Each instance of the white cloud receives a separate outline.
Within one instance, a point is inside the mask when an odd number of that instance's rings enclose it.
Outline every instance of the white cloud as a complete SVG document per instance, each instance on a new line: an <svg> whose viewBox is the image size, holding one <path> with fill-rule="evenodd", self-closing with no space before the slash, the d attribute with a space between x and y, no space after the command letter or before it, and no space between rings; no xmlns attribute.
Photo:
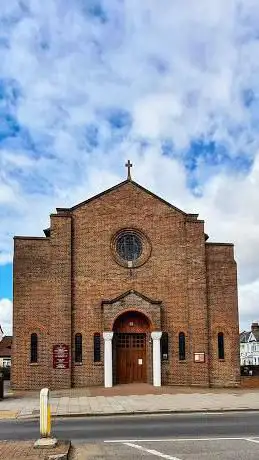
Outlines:
<svg viewBox="0 0 259 460"><path fill-rule="evenodd" d="M4 299L0 299L0 324L2 328L4 335L12 335L12 302L8 299L2 298Z"/></svg>
<svg viewBox="0 0 259 460"><path fill-rule="evenodd" d="M35 0L23 3L13 0L0 9L0 57L1 61L0 90L2 81L9 85L9 97L5 107L0 109L7 111L23 128L15 137L1 141L0 154L0 264L11 260L13 234L42 235L42 229L48 226L50 213L58 206L70 206L118 182L125 177L124 160L131 157L134 163L133 177L156 193L189 212L199 212L206 222L206 228L212 240L235 241L240 283L240 308L242 324L248 325L249 319L258 316L255 291L259 278L259 213L257 209L259 173L258 103L259 85L258 34L259 12L257 0L202 1L130 0L103 0L101 20L86 13L99 2L45 0L44 5ZM216 161L217 152L213 156L207 147L202 158L194 159L198 166L193 176L201 196L197 197L187 185L188 176L183 159L192 142L198 139L219 144L230 159L241 158L255 163L248 172L231 174L224 155ZM111 127L107 114L112 107L122 109L128 113L133 123L119 133ZM161 144L165 141L172 142L174 158L162 155ZM86 138L86 126L97 130L97 140ZM14 81L19 98L14 101L11 96ZM143 140L149 145L143 149ZM6 40L9 47L1 46Z"/></svg>
<svg viewBox="0 0 259 460"><path fill-rule="evenodd" d="M245 329L249 325L254 321L258 322L259 320L258 298L259 294L259 281L258 279L253 282L247 284L240 287L239 292L239 302L242 307L241 311L241 315L242 320L241 324Z"/></svg>

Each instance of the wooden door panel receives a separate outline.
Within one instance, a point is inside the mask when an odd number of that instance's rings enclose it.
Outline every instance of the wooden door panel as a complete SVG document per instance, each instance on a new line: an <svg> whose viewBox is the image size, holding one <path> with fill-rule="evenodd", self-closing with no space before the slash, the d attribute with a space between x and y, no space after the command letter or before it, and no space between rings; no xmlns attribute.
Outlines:
<svg viewBox="0 0 259 460"><path fill-rule="evenodd" d="M145 334L117 334L116 347L116 365L117 382L119 383L146 382L146 338Z"/></svg>

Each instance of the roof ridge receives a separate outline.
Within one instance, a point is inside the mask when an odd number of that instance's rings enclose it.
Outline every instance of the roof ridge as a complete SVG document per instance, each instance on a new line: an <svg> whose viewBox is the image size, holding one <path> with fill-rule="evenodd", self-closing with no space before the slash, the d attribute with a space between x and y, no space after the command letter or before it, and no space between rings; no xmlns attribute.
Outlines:
<svg viewBox="0 0 259 460"><path fill-rule="evenodd" d="M179 212L185 216L197 216L197 214L193 213L187 213L185 212L173 205L171 203L152 192L143 186L132 180L127 179L115 185L79 203L69 208L56 208L57 212L60 213L65 212L69 212L73 211L78 208L89 203L94 200L103 196L104 195L114 191L123 186L127 184L130 184L136 187L137 187L146 193L159 200L174 210Z"/></svg>

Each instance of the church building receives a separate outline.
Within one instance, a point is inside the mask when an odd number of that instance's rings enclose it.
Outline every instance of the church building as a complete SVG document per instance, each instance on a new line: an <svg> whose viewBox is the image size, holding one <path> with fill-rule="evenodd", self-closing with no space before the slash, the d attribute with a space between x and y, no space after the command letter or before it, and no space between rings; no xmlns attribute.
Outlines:
<svg viewBox="0 0 259 460"><path fill-rule="evenodd" d="M56 213L50 215L50 227L44 230L45 237L14 236L14 296L12 362L11 384L14 389L39 389L45 387L55 389L98 385L108 387L118 384L144 382L154 385L188 385L209 387L238 386L240 382L238 316L236 267L233 244L209 242L204 229L204 221L199 219L197 214L184 212L132 180L130 170L132 164L127 162L128 176L125 181L71 208L57 208Z"/></svg>

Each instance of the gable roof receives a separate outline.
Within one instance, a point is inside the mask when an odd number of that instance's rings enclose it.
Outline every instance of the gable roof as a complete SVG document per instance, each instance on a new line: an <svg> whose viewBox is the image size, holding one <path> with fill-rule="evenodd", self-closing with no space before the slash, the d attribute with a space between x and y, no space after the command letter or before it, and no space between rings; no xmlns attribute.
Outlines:
<svg viewBox="0 0 259 460"><path fill-rule="evenodd" d="M249 337L249 341L254 341L259 342L259 330L254 330L251 332L251 336Z"/></svg>
<svg viewBox="0 0 259 460"><path fill-rule="evenodd" d="M256 339L252 331L251 330L248 340L249 342L256 341Z"/></svg>
<svg viewBox="0 0 259 460"><path fill-rule="evenodd" d="M240 343L247 343L248 341L249 335L250 337L250 332L244 331L243 330L240 334Z"/></svg>
<svg viewBox="0 0 259 460"><path fill-rule="evenodd" d="M106 304L112 304L116 302L121 300L131 294L135 294L137 296L150 303L155 304L160 304L163 302L159 300L155 300L151 299L135 290L129 290L117 297L109 300L104 300L100 303L103 305Z"/></svg>
<svg viewBox="0 0 259 460"><path fill-rule="evenodd" d="M1 342L0 343L0 357L11 357L11 352L12 340L12 336L4 336Z"/></svg>
<svg viewBox="0 0 259 460"><path fill-rule="evenodd" d="M198 215L199 214L190 214L186 213L173 205L167 201L150 191L133 180L128 179L124 181L98 194L78 204L73 206L70 208L56 208L57 212L67 212L76 210L76 209L93 201L122 187L127 184L130 184L135 187L148 194L168 206L172 209L180 213L185 216L189 216L193 218L193 219L197 219Z"/></svg>
<svg viewBox="0 0 259 460"><path fill-rule="evenodd" d="M259 330L254 330L253 332L251 331L244 331L240 333L240 343L257 342L259 342Z"/></svg>

